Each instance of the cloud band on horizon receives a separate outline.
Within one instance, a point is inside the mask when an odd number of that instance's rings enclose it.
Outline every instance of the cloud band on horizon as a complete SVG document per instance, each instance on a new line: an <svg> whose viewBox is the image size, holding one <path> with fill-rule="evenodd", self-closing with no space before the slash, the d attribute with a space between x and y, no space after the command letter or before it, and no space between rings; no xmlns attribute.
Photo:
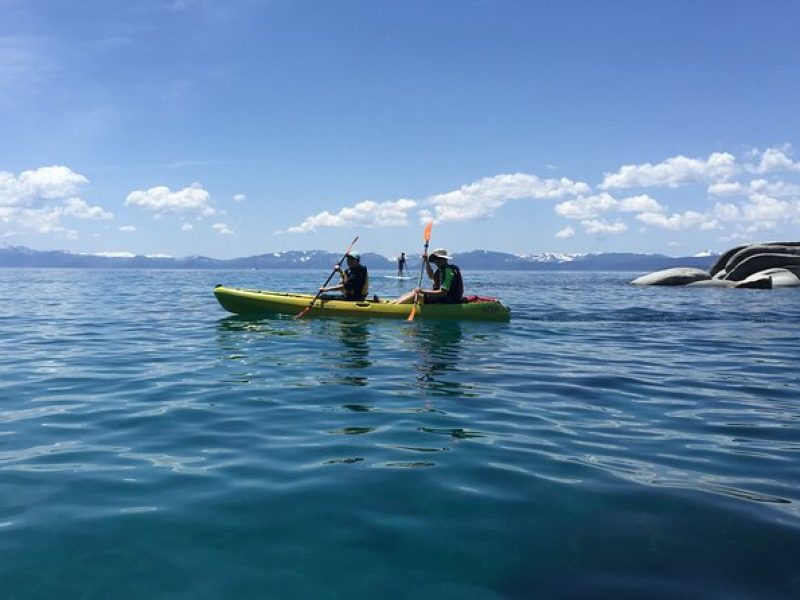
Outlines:
<svg viewBox="0 0 800 600"><path fill-rule="evenodd" d="M800 186L781 180L752 179L744 184L732 178L758 174L800 171L800 163L791 158L791 146L787 145L750 151L743 162L728 152L713 152L706 158L694 158L678 155L660 162L624 165L615 173L605 173L595 195L588 184L566 178L542 179L533 174L517 173L486 177L452 191L433 195L419 201L405 199L380 203L365 201L333 213L326 211L310 216L299 225L288 228L288 233L307 233L322 227L360 226L375 227L408 225L411 210L416 209L421 222L433 218L438 222L467 221L491 217L509 201L521 199L544 200L563 200L553 207L557 215L579 222L588 235L619 235L630 227L619 219L620 214L627 214L641 224L668 230L693 229L705 230L724 229L726 224L734 227L731 237L774 228L780 214L800 223ZM640 194L617 199L608 191L615 189L676 188L707 183L706 195L710 197L745 197L738 204L718 202L704 209L668 213L668 207L649 194ZM556 237L567 238L575 235L575 229L568 226L555 233ZM611 223L602 217L610 213L617 213L618 219Z"/></svg>

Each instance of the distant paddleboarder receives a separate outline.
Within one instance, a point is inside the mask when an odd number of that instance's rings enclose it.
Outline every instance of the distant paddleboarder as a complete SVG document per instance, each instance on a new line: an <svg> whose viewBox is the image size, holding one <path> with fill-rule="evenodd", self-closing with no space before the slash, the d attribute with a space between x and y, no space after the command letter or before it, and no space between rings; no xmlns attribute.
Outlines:
<svg viewBox="0 0 800 600"><path fill-rule="evenodd" d="M404 251L400 255L397 260L398 264L398 272L397 277L404 277L404 270L407 270L406 260Z"/></svg>

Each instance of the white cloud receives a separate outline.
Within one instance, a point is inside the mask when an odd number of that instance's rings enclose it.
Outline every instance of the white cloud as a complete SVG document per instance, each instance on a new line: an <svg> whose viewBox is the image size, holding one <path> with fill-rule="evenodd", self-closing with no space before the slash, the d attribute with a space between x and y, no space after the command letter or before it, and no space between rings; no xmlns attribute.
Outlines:
<svg viewBox="0 0 800 600"><path fill-rule="evenodd" d="M556 232L555 237L564 239L573 237L576 232L573 226L568 226Z"/></svg>
<svg viewBox="0 0 800 600"><path fill-rule="evenodd" d="M74 172L66 166L51 166L37 169L33 171L25 171L20 175L19 180L25 190L46 199L56 199L74 195L79 187L88 183L88 179L82 175Z"/></svg>
<svg viewBox="0 0 800 600"><path fill-rule="evenodd" d="M190 186L174 192L165 186L157 186L144 191L135 191L130 193L125 200L125 206L134 206L142 208L157 215L161 215L169 213L194 214L200 216L211 216L217 212L211 205L210 194L199 183L195 183Z"/></svg>
<svg viewBox="0 0 800 600"><path fill-rule="evenodd" d="M59 207L45 208L32 208L4 207L0 206L0 224L4 228L3 236L20 234L26 232L33 232L43 234L51 234L55 233L67 235L72 238L76 233L62 226L60 220L63 214L63 209Z"/></svg>
<svg viewBox="0 0 800 600"><path fill-rule="evenodd" d="M780 200L769 195L756 193L751 195L748 202L744 204L740 207L745 220L750 221L776 223L782 220L791 218L796 219L800 214L800 203L796 202L792 203L784 200Z"/></svg>
<svg viewBox="0 0 800 600"><path fill-rule="evenodd" d="M189 231L193 230L194 226L190 223L183 223L181 227L181 230L184 231Z"/></svg>
<svg viewBox="0 0 800 600"><path fill-rule="evenodd" d="M644 225L673 230L708 230L726 227L761 227L780 222L779 215L800 222L800 186L789 180L778 180L774 176L746 181L748 172L800 168L791 158L788 145L742 157L740 161L728 152L717 152L698 158L677 155L655 164L648 163L624 165L617 173L607 173L596 194L586 183L565 178L542 179L534 175L517 173L487 177L448 192L432 195L420 200L404 199L380 203L368 201L335 212L323 211L288 229L292 233L309 232L321 227L406 225L412 210L416 210L421 223L434 219L440 222L473 220L490 216L512 200L551 200L558 215L580 222L586 232L600 234L621 234L637 220ZM737 199L718 202L712 206L692 206L673 212L650 194L615 197L614 189L641 187L660 187L675 188L689 184L702 185L711 199ZM574 236L577 226L570 225L555 233L560 238ZM671 192L678 202L690 202L691 198Z"/></svg>
<svg viewBox="0 0 800 600"><path fill-rule="evenodd" d="M228 225L223 222L213 223L212 227L214 230L221 234L227 235L231 235L235 233L232 229L228 227Z"/></svg>
<svg viewBox="0 0 800 600"><path fill-rule="evenodd" d="M800 162L794 162L791 157L791 146L787 145L780 148L768 148L761 154L759 163L756 165L750 165L749 169L755 173L762 174L778 171L795 171L800 172Z"/></svg>
<svg viewBox="0 0 800 600"><path fill-rule="evenodd" d="M569 219L593 219L605 212L611 211L628 212L658 212L663 210L662 206L654 199L647 195L642 195L625 198L618 200L605 191L595 196L583 196L557 204L554 209L556 213Z"/></svg>
<svg viewBox="0 0 800 600"><path fill-rule="evenodd" d="M746 196L747 200L737 204L719 202L715 204L711 212L714 218L729 222L737 222L740 230L749 233L766 229L775 229L779 223L789 221L796 223L800 221L800 185L780 180L770 181L763 179L753 179L745 185L736 184L738 188L730 188L731 194L735 191L739 194ZM722 195L729 190L722 187L717 195Z"/></svg>
<svg viewBox="0 0 800 600"><path fill-rule="evenodd" d="M288 228L288 233L303 233L312 232L321 227L338 227L349 226L372 227L406 225L408 221L408 213L417 206L417 202L409 199L399 199L401 200L383 202L365 201L359 203L352 207L347 207L334 214L327 210L307 218L299 225Z"/></svg>
<svg viewBox="0 0 800 600"><path fill-rule="evenodd" d="M737 205L729 203L716 203L712 210L712 215L716 218L725 221L730 221L737 220L740 216L740 212Z"/></svg>
<svg viewBox="0 0 800 600"><path fill-rule="evenodd" d="M66 167L56 165L25 171L16 178L12 173L0 171L0 206L43 206L48 201L68 198L76 195L80 186L87 184L88 179Z"/></svg>
<svg viewBox="0 0 800 600"><path fill-rule="evenodd" d="M670 216L663 213L643 213L636 216L637 219L649 225L657 226L663 228L673 230L697 228L704 230L718 228L718 224L715 220L695 211L686 211L683 213L675 213Z"/></svg>
<svg viewBox="0 0 800 600"><path fill-rule="evenodd" d="M610 210L617 206L617 201L614 197L604 191L602 194L591 196L581 196L577 198L560 203L555 206L555 212L564 217L572 219L589 219L597 217L602 213Z"/></svg>
<svg viewBox="0 0 800 600"><path fill-rule="evenodd" d="M113 219L113 214L98 206L91 206L77 195L81 187L89 183L87 178L65 166L53 165L25 171L16 176L10 172L0 171L0 234L5 236L31 232L43 234L57 234L73 238L78 235L75 231L64 227L61 223L62 218L68 217L82 219Z"/></svg>
<svg viewBox="0 0 800 600"><path fill-rule="evenodd" d="M663 210L663 207L654 199L647 195L639 195L637 196L629 197L619 200L617 208L620 212L659 212Z"/></svg>
<svg viewBox="0 0 800 600"><path fill-rule="evenodd" d="M778 197L800 197L800 185L795 184L780 180L774 181L769 181L762 179L755 179L750 182L748 188L749 195L760 194L766 194Z"/></svg>
<svg viewBox="0 0 800 600"><path fill-rule="evenodd" d="M608 234L617 235L627 231L628 227L622 222L618 221L612 224L600 219L581 220L581 224L586 232L590 234Z"/></svg>
<svg viewBox="0 0 800 600"><path fill-rule="evenodd" d="M118 228L120 231L127 232L134 232L138 229L134 226L128 225L124 225L126 226L121 226Z"/></svg>
<svg viewBox="0 0 800 600"><path fill-rule="evenodd" d="M720 182L712 184L708 187L707 191L710 195L719 196L728 196L737 195L743 193L745 188L740 182Z"/></svg>
<svg viewBox="0 0 800 600"><path fill-rule="evenodd" d="M707 179L714 180L726 179L736 172L736 160L734 156L728 153L713 153L706 159L689 158L682 155L672 157L658 164L647 163L636 165L625 165L617 172L612 174L606 173L600 188L605 189L639 187L667 187L674 188L684 184L695 182Z"/></svg>
<svg viewBox="0 0 800 600"><path fill-rule="evenodd" d="M465 221L491 215L508 201L516 199L558 199L572 195L589 193L591 191L588 185L582 182L576 182L566 178L554 179L541 179L534 175L518 173L514 174L503 174L482 179L453 191L432 196L427 200L427 204L432 205L437 221Z"/></svg>
<svg viewBox="0 0 800 600"><path fill-rule="evenodd" d="M109 220L114 218L113 213L107 211L98 206L89 206L86 202L81 199L76 197L66 199L65 203L64 214L70 216L81 219L98 220Z"/></svg>
<svg viewBox="0 0 800 600"><path fill-rule="evenodd" d="M233 200L238 203L242 202L246 199L246 195L244 194L236 194L233 196Z"/></svg>

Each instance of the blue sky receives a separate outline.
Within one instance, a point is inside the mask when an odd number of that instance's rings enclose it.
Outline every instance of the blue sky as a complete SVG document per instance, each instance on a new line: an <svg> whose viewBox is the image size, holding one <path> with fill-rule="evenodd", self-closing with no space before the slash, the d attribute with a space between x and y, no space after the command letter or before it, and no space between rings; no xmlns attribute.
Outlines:
<svg viewBox="0 0 800 600"><path fill-rule="evenodd" d="M800 239L800 9L796 1L549 2L500 0L421 1L165 0L116 1L0 0L0 244L96 253L199 254L222 258L293 249L342 250L357 233L361 250L393 255L420 249L423 221L435 218L432 244L457 252L480 248L519 253L629 251L686 255L758 240Z"/></svg>

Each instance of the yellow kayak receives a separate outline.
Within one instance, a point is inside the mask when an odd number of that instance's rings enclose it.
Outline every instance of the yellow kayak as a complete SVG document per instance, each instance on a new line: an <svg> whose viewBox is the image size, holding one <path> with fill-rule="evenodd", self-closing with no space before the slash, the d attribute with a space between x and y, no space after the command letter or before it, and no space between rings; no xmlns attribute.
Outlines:
<svg viewBox="0 0 800 600"><path fill-rule="evenodd" d="M307 308L313 299L314 295L276 292L225 287L218 284L214 289L214 293L221 306L230 312L243 315L260 314L280 314L295 315ZM466 302L459 304L446 304L418 305L414 319L449 319L487 321L509 321L511 311L496 299L469 297ZM338 300L328 300L318 299L306 316L340 316L357 317L408 318L412 304L397 305L387 300L355 302Z"/></svg>

